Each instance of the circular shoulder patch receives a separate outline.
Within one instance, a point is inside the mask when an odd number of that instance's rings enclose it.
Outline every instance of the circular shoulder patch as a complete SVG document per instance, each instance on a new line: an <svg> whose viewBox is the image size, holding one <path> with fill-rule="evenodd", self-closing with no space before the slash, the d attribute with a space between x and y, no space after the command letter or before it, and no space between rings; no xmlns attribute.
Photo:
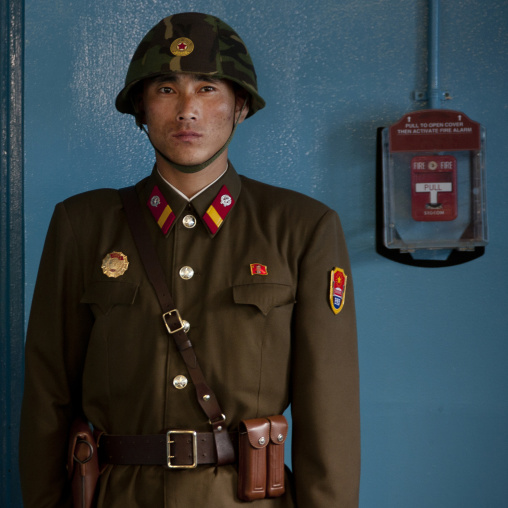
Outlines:
<svg viewBox="0 0 508 508"><path fill-rule="evenodd" d="M170 50L174 56L187 56L193 52L194 48L194 44L189 38L184 37L174 40L170 47Z"/></svg>

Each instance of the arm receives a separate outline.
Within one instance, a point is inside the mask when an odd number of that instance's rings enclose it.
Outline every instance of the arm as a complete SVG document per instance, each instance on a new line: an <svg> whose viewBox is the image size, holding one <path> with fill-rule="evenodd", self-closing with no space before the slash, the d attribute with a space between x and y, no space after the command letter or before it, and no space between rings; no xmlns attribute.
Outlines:
<svg viewBox="0 0 508 508"><path fill-rule="evenodd" d="M353 508L358 506L360 463L359 396L356 326L353 289L348 255L339 219L335 212L329 211L321 218L300 263L299 282L294 324L292 371L293 467L295 481L297 505L301 507L324 508ZM344 306L337 315L332 311L329 299L331 269L335 267L342 268L348 277L347 281Z"/></svg>
<svg viewBox="0 0 508 508"><path fill-rule="evenodd" d="M20 442L20 469L24 504L25 508L58 507L71 506L69 485L67 481L66 461L68 433L72 421L81 410L81 376L92 319L87 306L79 303L83 292L83 262L77 240L63 204L56 207L48 232L40 265L33 299L28 329L25 356L25 383L21 419Z"/></svg>

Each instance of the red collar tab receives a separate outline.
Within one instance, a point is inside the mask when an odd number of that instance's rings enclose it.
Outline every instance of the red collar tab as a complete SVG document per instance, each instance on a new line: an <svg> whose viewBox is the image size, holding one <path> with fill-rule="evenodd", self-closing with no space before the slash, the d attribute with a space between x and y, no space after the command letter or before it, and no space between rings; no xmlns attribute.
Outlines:
<svg viewBox="0 0 508 508"><path fill-rule="evenodd" d="M147 204L154 218L164 234L168 232L175 219L175 215L156 184L155 185L148 200Z"/></svg>
<svg viewBox="0 0 508 508"><path fill-rule="evenodd" d="M235 202L235 201L231 194L225 185L221 189L204 215L203 218L211 233L215 234L221 226L224 220L231 210Z"/></svg>

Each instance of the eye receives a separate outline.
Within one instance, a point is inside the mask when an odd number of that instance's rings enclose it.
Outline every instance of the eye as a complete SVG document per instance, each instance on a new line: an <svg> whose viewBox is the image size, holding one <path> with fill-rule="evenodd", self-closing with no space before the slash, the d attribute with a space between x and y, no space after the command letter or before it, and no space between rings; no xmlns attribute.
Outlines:
<svg viewBox="0 0 508 508"><path fill-rule="evenodd" d="M201 91L206 92L212 92L216 90L216 88L212 85L206 85L201 88Z"/></svg>
<svg viewBox="0 0 508 508"><path fill-rule="evenodd" d="M166 86L161 86L158 90L159 92L163 94L167 94L174 93L174 90L169 86L168 86L164 85Z"/></svg>

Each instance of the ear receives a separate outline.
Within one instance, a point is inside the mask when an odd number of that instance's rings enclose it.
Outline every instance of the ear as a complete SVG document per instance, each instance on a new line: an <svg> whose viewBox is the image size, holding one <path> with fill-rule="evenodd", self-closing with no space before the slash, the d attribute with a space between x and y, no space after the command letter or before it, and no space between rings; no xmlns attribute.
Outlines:
<svg viewBox="0 0 508 508"><path fill-rule="evenodd" d="M238 118L237 124L242 123L246 117L249 111L249 97L247 93L242 90L236 91L235 104L235 119ZM239 119L238 116L240 115Z"/></svg>
<svg viewBox="0 0 508 508"><path fill-rule="evenodd" d="M136 85L136 86L131 93L131 99L135 117L137 125L140 126L143 124L146 124L145 110L144 105L144 84L143 82Z"/></svg>
<svg viewBox="0 0 508 508"><path fill-rule="evenodd" d="M144 105L142 95L140 93L136 99L135 106L135 114L136 122L138 125L143 124L147 125L146 124Z"/></svg>

